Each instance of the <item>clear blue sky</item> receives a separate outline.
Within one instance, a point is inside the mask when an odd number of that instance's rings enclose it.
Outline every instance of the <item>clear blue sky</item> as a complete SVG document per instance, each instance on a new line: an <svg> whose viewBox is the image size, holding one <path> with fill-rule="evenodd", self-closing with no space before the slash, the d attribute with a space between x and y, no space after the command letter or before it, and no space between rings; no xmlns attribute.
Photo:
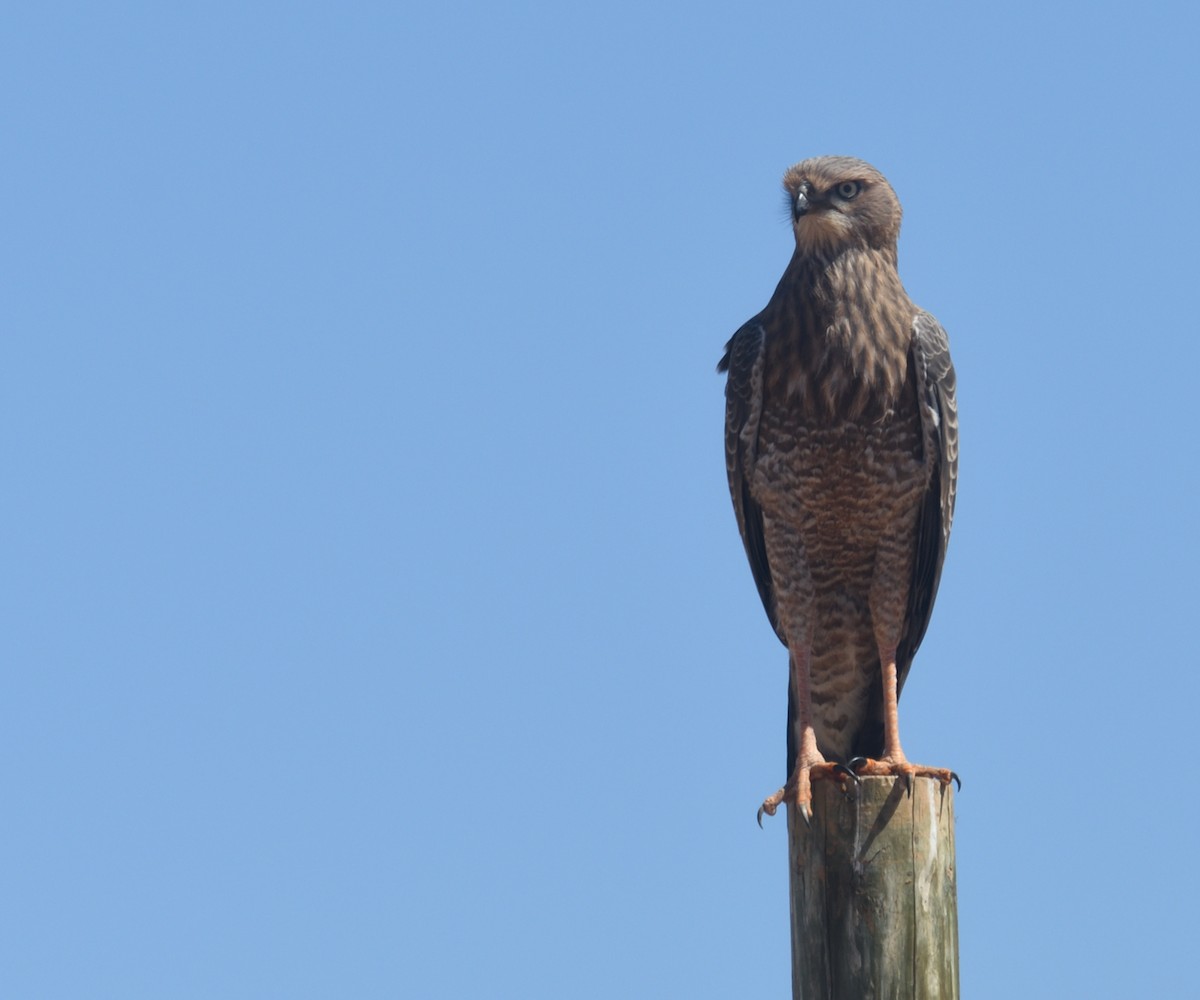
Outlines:
<svg viewBox="0 0 1200 1000"><path fill-rule="evenodd" d="M963 994L974 999L1183 996L1193 989L1197 891L1197 533L1198 17L1193 4L651 4L11 4L0 21L2 253L0 709L0 977L10 998L778 998L788 993L785 823L754 824L755 808L783 779L786 658L765 621L739 541L723 475L723 383L713 370L727 336L766 302L791 251L778 179L793 161L828 152L868 158L892 180L906 208L900 266L908 291L949 329L959 377L963 451L958 514L936 613L901 703L906 750L962 774L958 829Z"/></svg>

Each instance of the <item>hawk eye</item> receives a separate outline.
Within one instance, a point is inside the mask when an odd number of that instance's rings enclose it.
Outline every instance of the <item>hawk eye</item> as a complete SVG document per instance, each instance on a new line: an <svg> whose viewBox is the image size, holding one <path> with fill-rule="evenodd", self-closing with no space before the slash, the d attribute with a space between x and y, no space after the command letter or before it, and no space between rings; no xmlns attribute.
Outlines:
<svg viewBox="0 0 1200 1000"><path fill-rule="evenodd" d="M847 181L838 184L835 190L838 197L844 200L850 200L857 196L862 190L862 183L858 181Z"/></svg>

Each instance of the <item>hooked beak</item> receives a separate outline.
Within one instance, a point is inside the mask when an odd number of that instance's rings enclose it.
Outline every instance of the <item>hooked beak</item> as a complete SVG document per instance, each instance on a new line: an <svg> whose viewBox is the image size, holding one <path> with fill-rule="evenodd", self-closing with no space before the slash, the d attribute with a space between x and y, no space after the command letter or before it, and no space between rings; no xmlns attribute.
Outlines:
<svg viewBox="0 0 1200 1000"><path fill-rule="evenodd" d="M793 203L793 216L796 221L809 213L811 207L809 199L809 195L811 188L807 182L803 182L799 187Z"/></svg>

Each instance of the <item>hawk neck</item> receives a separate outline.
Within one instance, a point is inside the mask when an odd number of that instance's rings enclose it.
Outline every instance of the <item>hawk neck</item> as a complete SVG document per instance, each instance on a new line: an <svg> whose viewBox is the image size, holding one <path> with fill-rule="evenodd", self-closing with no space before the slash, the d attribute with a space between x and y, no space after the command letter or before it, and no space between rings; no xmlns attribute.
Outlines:
<svg viewBox="0 0 1200 1000"><path fill-rule="evenodd" d="M855 247L828 258L796 252L763 315L769 342L768 381L812 422L827 423L843 420L883 419L899 405L909 382L908 357L916 308L905 293L896 269L894 251Z"/></svg>

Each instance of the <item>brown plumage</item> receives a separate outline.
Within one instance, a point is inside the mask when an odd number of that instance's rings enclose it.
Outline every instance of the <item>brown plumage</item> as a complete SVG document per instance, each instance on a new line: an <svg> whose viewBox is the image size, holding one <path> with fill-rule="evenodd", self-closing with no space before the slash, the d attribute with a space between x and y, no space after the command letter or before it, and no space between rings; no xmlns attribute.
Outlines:
<svg viewBox="0 0 1200 1000"><path fill-rule="evenodd" d="M831 776L850 762L859 774L929 775L948 783L953 772L910 764L900 746L896 706L900 690L928 624L953 517L959 443L954 378L946 334L934 318L911 303L897 274L897 243L902 211L892 187L874 167L849 157L823 157L800 162L784 175L796 242L795 252L768 305L731 338L717 370L727 373L726 457L732 499L751 568L771 624L789 650L788 783L764 802L760 815L789 800L809 816L812 779Z"/></svg>

